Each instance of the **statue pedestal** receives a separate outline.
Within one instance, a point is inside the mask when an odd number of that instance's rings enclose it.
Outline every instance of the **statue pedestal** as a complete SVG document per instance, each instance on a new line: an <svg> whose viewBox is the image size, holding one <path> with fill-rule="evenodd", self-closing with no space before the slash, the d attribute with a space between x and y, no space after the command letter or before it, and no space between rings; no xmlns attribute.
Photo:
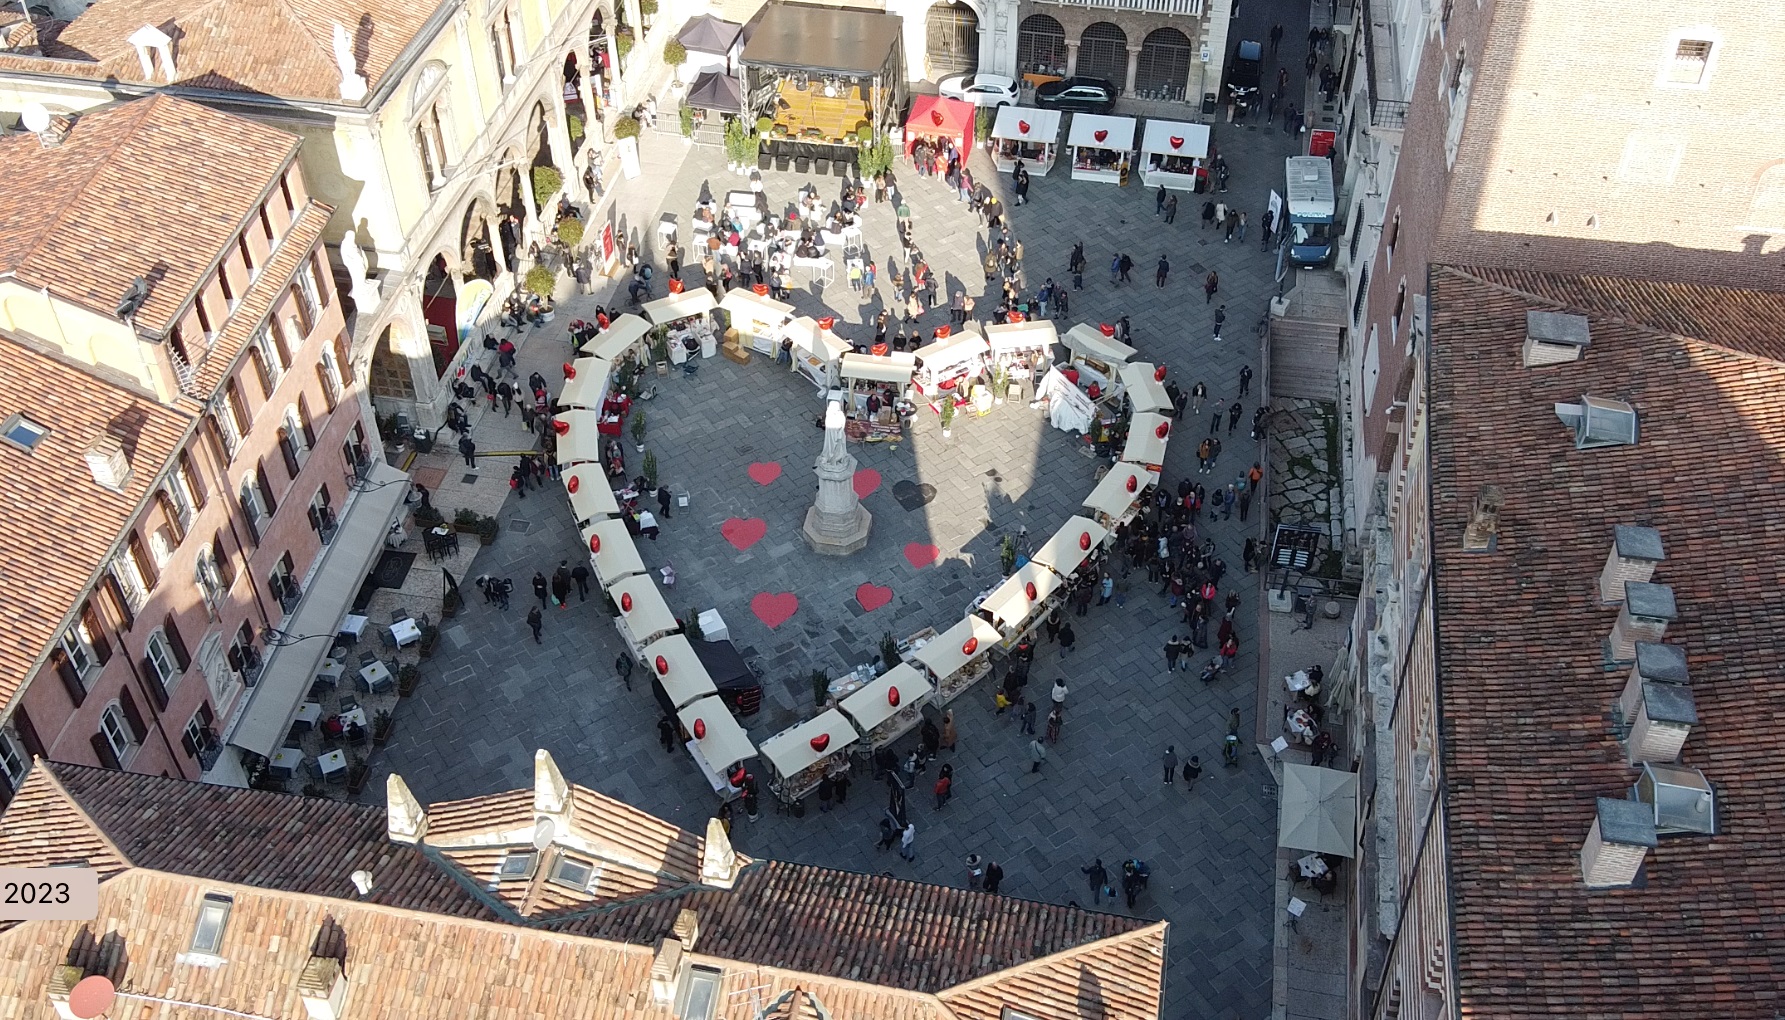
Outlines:
<svg viewBox="0 0 1785 1020"><path fill-rule="evenodd" d="M823 512L816 506L809 508L802 530L802 535L812 551L820 555L845 556L859 551L867 545L872 523L872 514L858 504L854 508L853 521L848 514L840 518Z"/></svg>
<svg viewBox="0 0 1785 1020"><path fill-rule="evenodd" d="M814 465L819 482L814 504L808 511L801 533L811 549L820 555L843 556L855 553L866 546L872 523L872 514L862 507L853 487L853 479L857 465L856 457L848 453L845 432L845 419L840 402L833 400L828 405L825 417L826 436L823 450Z"/></svg>

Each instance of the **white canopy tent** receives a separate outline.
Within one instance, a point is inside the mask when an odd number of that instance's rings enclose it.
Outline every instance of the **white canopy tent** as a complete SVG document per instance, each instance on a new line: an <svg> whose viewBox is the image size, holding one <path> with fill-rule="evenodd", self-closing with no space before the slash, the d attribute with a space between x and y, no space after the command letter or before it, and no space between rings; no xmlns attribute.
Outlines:
<svg viewBox="0 0 1785 1020"><path fill-rule="evenodd" d="M555 417L555 422L567 427L560 431L557 443L557 462L562 465L599 462L601 455L601 436L599 432L600 414L597 410L573 409L559 412Z"/></svg>
<svg viewBox="0 0 1785 1020"><path fill-rule="evenodd" d="M933 687L923 674L907 663L900 663L885 674L842 700L838 707L852 720L862 733L866 734L908 706L920 703L931 695ZM898 693L895 705L891 692L896 689Z"/></svg>
<svg viewBox="0 0 1785 1020"><path fill-rule="evenodd" d="M771 737L760 746L760 753L782 777L791 776L828 757L846 752L861 737L847 716L833 708ZM812 741L821 739L823 750L815 748Z"/></svg>
<svg viewBox="0 0 1785 1020"><path fill-rule="evenodd" d="M737 331L741 341L759 339L753 348L764 353L773 353L774 344L782 328L795 313L792 306L755 293L749 289L740 287L729 291L719 303L719 307L731 315L731 327Z"/></svg>
<svg viewBox="0 0 1785 1020"><path fill-rule="evenodd" d="M1072 158L1072 179L1118 183L1126 166L1127 155L1133 148L1136 122L1133 118L1083 113L1074 113L1068 135L1068 144Z"/></svg>
<svg viewBox="0 0 1785 1020"><path fill-rule="evenodd" d="M652 324L640 316L628 313L612 320L608 329L602 332L583 345L580 352L587 356L600 358L610 361L617 361L629 350L642 341L652 328Z"/></svg>
<svg viewBox="0 0 1785 1020"><path fill-rule="evenodd" d="M585 545L590 551L592 563L601 584L606 586L623 577L646 572L646 568L624 523L615 517L593 522L581 530Z"/></svg>
<svg viewBox="0 0 1785 1020"><path fill-rule="evenodd" d="M1163 415L1146 412L1136 412L1131 419L1128 435L1121 457L1121 461L1146 465L1150 468L1162 468L1171 426L1171 420ZM1165 435L1160 435L1161 425L1165 430Z"/></svg>
<svg viewBox="0 0 1785 1020"><path fill-rule="evenodd" d="M1055 110L1028 107L1002 106L998 108L991 135L993 163L1000 172L1011 173L1020 160L1032 174L1046 175L1055 163L1060 133L1060 112Z"/></svg>
<svg viewBox="0 0 1785 1020"><path fill-rule="evenodd" d="M1194 191L1197 168L1208 153L1210 130L1208 126L1197 123L1149 119L1144 128L1140 150L1143 183L1150 187L1163 187L1173 190Z"/></svg>
<svg viewBox="0 0 1785 1020"><path fill-rule="evenodd" d="M1074 515L1045 543L1033 554L1032 561L1050 569L1064 578L1076 570L1103 541L1109 530L1089 518Z"/></svg>
<svg viewBox="0 0 1785 1020"><path fill-rule="evenodd" d="M909 352L895 352L886 356L846 354L841 359L840 374L844 379L874 382L909 383L915 368L915 355Z"/></svg>
<svg viewBox="0 0 1785 1020"><path fill-rule="evenodd" d="M717 694L716 686L687 638L680 634L672 634L658 639L643 648L641 655L651 673L657 680L671 701L679 710L697 699ZM657 659L663 660L661 669Z"/></svg>
<svg viewBox="0 0 1785 1020"><path fill-rule="evenodd" d="M607 592L621 612L615 623L631 649L637 654L642 654L644 647L678 627L679 622L663 597L653 577L647 572L622 578L607 586Z"/></svg>
<svg viewBox="0 0 1785 1020"><path fill-rule="evenodd" d="M784 336L793 342L795 349L821 358L830 362L838 361L853 349L851 345L837 336L832 330L821 327L816 320L809 316L800 316L788 322L783 329Z"/></svg>
<svg viewBox="0 0 1785 1020"><path fill-rule="evenodd" d="M563 469L561 480L567 492L574 517L579 524L592 520L606 518L619 513L619 506L603 470L596 464L583 464Z"/></svg>
<svg viewBox="0 0 1785 1020"><path fill-rule="evenodd" d="M989 653L993 647L1003 640L1003 636L991 623L976 615L969 615L914 653L914 657L939 681L953 675L974 660Z"/></svg>
<svg viewBox="0 0 1785 1020"><path fill-rule="evenodd" d="M1031 561L1019 568L983 600L980 608L990 614L996 624L1013 633L1022 630L1043 604L1063 583L1060 578L1044 566ZM1034 598L1028 595L1030 585L1034 587Z"/></svg>
<svg viewBox="0 0 1785 1020"><path fill-rule="evenodd" d="M979 359L990 351L986 338L974 330L966 330L945 338L939 339L915 351L914 355L920 364L915 371L915 381L919 391L928 396L935 396L940 382L955 378L963 373L972 374Z"/></svg>
<svg viewBox="0 0 1785 1020"><path fill-rule="evenodd" d="M723 778L730 764L757 756L757 752L744 729L737 723L721 699L716 696L707 696L680 709L677 714L678 720L687 732L695 735L692 744L711 772Z"/></svg>
<svg viewBox="0 0 1785 1020"><path fill-rule="evenodd" d="M1135 349L1113 338L1104 336L1098 328L1086 323L1081 323L1072 327L1059 340L1071 351L1112 367L1118 366L1137 354Z"/></svg>
<svg viewBox="0 0 1785 1020"><path fill-rule="evenodd" d="M1052 346L1060 339L1057 329L1052 320L1043 319L1020 322L988 325L985 329L985 336L994 357L1017 351L1039 350L1051 355Z"/></svg>
<svg viewBox="0 0 1785 1020"><path fill-rule="evenodd" d="M1156 484L1159 474L1144 465L1122 462L1113 466L1081 504L1097 513L1107 516L1113 523L1122 519L1151 484Z"/></svg>
<svg viewBox="0 0 1785 1020"><path fill-rule="evenodd" d="M1170 399L1162 382L1155 378L1156 366L1145 362L1130 362L1120 367L1119 374L1128 398L1137 412L1147 412L1162 411L1169 415L1172 408Z"/></svg>
<svg viewBox="0 0 1785 1020"><path fill-rule="evenodd" d="M642 312L655 325L665 325L705 314L719 305L707 288L699 287L648 302L643 305Z"/></svg>
<svg viewBox="0 0 1785 1020"><path fill-rule="evenodd" d="M1358 777L1354 773L1284 762L1280 791L1278 846L1352 858L1356 856Z"/></svg>
<svg viewBox="0 0 1785 1020"><path fill-rule="evenodd" d="M558 396L558 402L568 407L600 411L607 392L607 386L613 367L611 362L605 359L582 356L569 364L574 374L566 380Z"/></svg>

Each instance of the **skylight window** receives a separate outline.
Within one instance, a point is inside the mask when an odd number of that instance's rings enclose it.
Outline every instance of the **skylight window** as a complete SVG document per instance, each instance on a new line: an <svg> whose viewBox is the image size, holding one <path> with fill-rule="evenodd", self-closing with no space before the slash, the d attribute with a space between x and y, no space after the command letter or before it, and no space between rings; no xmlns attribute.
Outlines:
<svg viewBox="0 0 1785 1020"><path fill-rule="evenodd" d="M498 881L525 879L531 877L534 872L537 861L537 854L532 852L512 853L505 856L499 866L497 876Z"/></svg>
<svg viewBox="0 0 1785 1020"><path fill-rule="evenodd" d="M19 413L14 413L0 424L0 439L10 445L28 452L33 452L36 446L49 432L49 428L34 421Z"/></svg>
<svg viewBox="0 0 1785 1020"><path fill-rule="evenodd" d="M232 898L219 894L206 894L203 898L190 945L190 953L217 956L222 945L224 933L233 904Z"/></svg>
<svg viewBox="0 0 1785 1020"><path fill-rule="evenodd" d="M555 884L580 891L591 889L600 872L590 862L566 856L560 856L554 865L548 880Z"/></svg>

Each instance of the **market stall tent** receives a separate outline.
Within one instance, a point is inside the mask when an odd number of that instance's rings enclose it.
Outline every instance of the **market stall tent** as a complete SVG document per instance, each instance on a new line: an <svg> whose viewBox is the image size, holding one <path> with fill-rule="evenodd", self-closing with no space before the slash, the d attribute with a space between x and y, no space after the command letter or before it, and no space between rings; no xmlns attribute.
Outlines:
<svg viewBox="0 0 1785 1020"><path fill-rule="evenodd" d="M619 513L618 503L602 468L594 463L564 468L561 474L561 482L565 487L574 517L579 525L590 520L605 518Z"/></svg>
<svg viewBox="0 0 1785 1020"><path fill-rule="evenodd" d="M985 337L994 356L999 356L1013 351L1038 350L1051 354L1051 349L1059 336L1056 326L1051 320L1041 319L1015 323L993 324L985 327Z"/></svg>
<svg viewBox="0 0 1785 1020"><path fill-rule="evenodd" d="M1165 389L1164 384L1156 378L1156 366L1150 363L1131 363L1123 365L1118 373L1126 394L1137 412L1162 411L1169 414L1172 408L1171 400Z"/></svg>
<svg viewBox="0 0 1785 1020"><path fill-rule="evenodd" d="M680 66L681 80L688 80L698 74L714 73L725 74L730 71L741 50L743 25L736 23L728 22L709 14L704 14L689 19L676 35L676 40L682 44L686 52L686 58ZM724 109L729 113L737 113L742 109L740 103ZM734 100L740 95L734 82L732 93Z"/></svg>
<svg viewBox="0 0 1785 1020"><path fill-rule="evenodd" d="M979 657L987 655L1003 639L1003 635L990 623L977 615L970 615L927 643L913 655L931 674L938 682L958 672Z"/></svg>
<svg viewBox="0 0 1785 1020"><path fill-rule="evenodd" d="M1137 353L1135 349L1111 337L1105 336L1098 328L1086 323L1078 323L1061 337L1061 341L1069 350L1114 367L1126 361Z"/></svg>
<svg viewBox="0 0 1785 1020"><path fill-rule="evenodd" d="M751 670L734 643L729 640L697 640L690 642L695 654L727 704L737 717L748 717L760 710L762 693L759 679Z"/></svg>
<svg viewBox="0 0 1785 1020"><path fill-rule="evenodd" d="M990 350L987 340L977 332L967 330L931 343L913 352L918 365L914 374L914 381L918 392L934 398L941 383L964 375L971 376L978 373L982 356Z"/></svg>
<svg viewBox="0 0 1785 1020"><path fill-rule="evenodd" d="M646 572L645 566L624 523L615 517L592 523L582 529L582 539L591 556L591 560L601 585L608 585L623 577Z"/></svg>
<svg viewBox="0 0 1785 1020"><path fill-rule="evenodd" d="M1083 502L1083 506L1109 519L1111 527L1123 518L1149 487L1157 483L1159 473L1141 464L1119 462L1110 469Z"/></svg>
<svg viewBox="0 0 1785 1020"><path fill-rule="evenodd" d="M644 304L642 310L652 324L665 325L704 314L719 306L710 291L703 286L677 294L671 294Z"/></svg>
<svg viewBox="0 0 1785 1020"><path fill-rule="evenodd" d="M558 403L565 406L599 411L606 396L608 381L612 372L612 363L604 358L583 357L570 362L573 376L567 379L558 396Z"/></svg>
<svg viewBox="0 0 1785 1020"><path fill-rule="evenodd" d="M962 100L933 95L920 95L913 98L904 133L905 154L910 155L919 139L934 142L953 142L963 155L971 153L975 120L975 106Z"/></svg>
<svg viewBox="0 0 1785 1020"><path fill-rule="evenodd" d="M861 737L847 716L833 708L777 734L762 743L760 753L781 776L790 777L828 757L845 752ZM814 746L814 740L822 744L822 751Z"/></svg>
<svg viewBox="0 0 1785 1020"><path fill-rule="evenodd" d="M1069 130L1068 143L1072 158L1072 179L1119 183L1127 171L1128 154L1133 145L1136 122L1133 118L1083 113L1075 113Z"/></svg>
<svg viewBox="0 0 1785 1020"><path fill-rule="evenodd" d="M643 649L640 656L676 708L684 707L697 699L718 694L718 689L687 638L680 634L671 634L648 644Z"/></svg>
<svg viewBox="0 0 1785 1020"><path fill-rule="evenodd" d="M605 359L611 362L618 360L648 335L652 327L651 323L638 315L627 313L612 320L608 328L583 345L580 351L583 355Z"/></svg>
<svg viewBox="0 0 1785 1020"><path fill-rule="evenodd" d="M1172 423L1166 416L1147 412L1136 412L1131 419L1127 440L1121 456L1122 461L1137 464L1142 464L1156 470L1162 468L1166 448ZM1165 432L1161 436L1162 426Z"/></svg>
<svg viewBox="0 0 1785 1020"><path fill-rule="evenodd" d="M741 114L743 106L741 87L736 78L721 70L709 69L700 71L694 78L689 87L685 102L693 108L735 116Z"/></svg>
<svg viewBox="0 0 1785 1020"><path fill-rule="evenodd" d="M994 623L1013 634L1021 631L1063 582L1046 567L1031 561L1019 568L982 601L980 608L992 616ZM1029 593L1032 585L1033 598Z"/></svg>
<svg viewBox="0 0 1785 1020"><path fill-rule="evenodd" d="M559 431L557 442L557 462L562 465L586 462L598 462L601 456L600 447L601 436L599 432L600 412L595 410L579 409L564 410L555 415L553 428Z"/></svg>
<svg viewBox="0 0 1785 1020"><path fill-rule="evenodd" d="M1150 187L1163 187L1173 190L1193 191L1196 185L1197 171L1208 154L1210 131L1208 126L1195 123L1149 119L1144 128L1140 152L1143 183Z"/></svg>
<svg viewBox="0 0 1785 1020"><path fill-rule="evenodd" d="M920 703L931 696L934 687L921 673L909 664L901 663L841 701L838 706L855 724L864 735L892 717L905 707ZM896 700L890 695L895 688L898 693Z"/></svg>
<svg viewBox="0 0 1785 1020"><path fill-rule="evenodd" d="M909 383L915 369L915 355L909 352L894 352L886 356L863 355L851 353L843 356L840 365L840 374L846 379L875 382Z"/></svg>
<svg viewBox="0 0 1785 1020"><path fill-rule="evenodd" d="M756 748L751 744L745 731L717 696L708 696L687 705L677 712L677 718L684 730L694 736L692 744L713 773L723 777L730 765L757 756Z"/></svg>
<svg viewBox="0 0 1785 1020"><path fill-rule="evenodd" d="M606 592L621 613L614 621L634 653L641 655L645 646L674 630L680 625L649 572L621 578L606 586Z"/></svg>
<svg viewBox="0 0 1785 1020"><path fill-rule="evenodd" d="M1052 570L1063 578L1068 577L1098 548L1108 534L1108 529L1085 516L1073 516L1055 534L1034 553L1032 561Z"/></svg>
<svg viewBox="0 0 1785 1020"><path fill-rule="evenodd" d="M1019 161L1033 175L1046 175L1056 160L1060 126L1060 112L1055 110L1001 105L998 109L991 135L993 141L992 154L994 164L1000 172L1012 172Z"/></svg>

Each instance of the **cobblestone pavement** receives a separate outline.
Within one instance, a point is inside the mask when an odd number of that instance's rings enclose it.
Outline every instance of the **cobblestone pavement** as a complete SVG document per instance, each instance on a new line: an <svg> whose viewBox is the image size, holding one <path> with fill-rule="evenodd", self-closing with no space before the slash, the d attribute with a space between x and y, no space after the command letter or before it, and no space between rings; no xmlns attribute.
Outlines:
<svg viewBox="0 0 1785 1020"><path fill-rule="evenodd" d="M1031 691L1062 675L1071 687L1063 739L1034 775L1015 719L994 716L985 685L956 700L955 799L942 811L914 791L919 857L913 865L873 849L885 794L861 778L842 809L738 822L733 835L743 852L948 883L965 882L964 854L978 851L1004 864L1008 894L1091 906L1080 867L1135 856L1151 863L1153 879L1136 912L1173 921L1166 1016L1262 1017L1270 1005L1275 791L1264 763L1250 754L1236 770L1214 764L1230 707L1254 724L1256 577L1240 573L1242 529L1264 530L1260 513L1211 526L1245 601L1236 667L1212 687L1162 669L1161 647L1177 617L1137 574L1123 604L1091 608L1071 656L1044 645ZM998 580L998 540L1024 524L1039 542L1075 511L1093 484L1094 463L1026 406L1006 403L984 419L960 419L946 441L927 410L904 445L853 448L882 481L865 502L876 518L869 549L841 562L810 555L796 533L813 489L811 466L820 446L813 387L760 358L743 367L715 357L691 379L674 373L646 409L663 479L693 497L640 552L651 568L673 561L681 578L670 605L719 608L736 643L762 664L768 696L762 713L745 721L757 742L810 712L809 669L850 666L872 655L880 634L953 623L978 591ZM596 600L548 612L544 644L534 645L523 622L532 574L582 554L564 499L550 487L502 507L503 534L469 569L515 579L516 602L505 614L473 602L447 626L419 693L399 707L395 740L374 762L373 800L387 771L401 772L425 802L525 786L534 748L550 748L568 776L686 826L700 827L716 802L684 752L662 752L646 682L624 690L611 665L623 646ZM1025 248L1031 292L1049 275L1063 282L1071 242L1082 239L1092 267L1064 325L1130 315L1141 356L1165 363L1180 386L1206 381L1210 401L1179 425L1166 470L1168 485L1195 468L1194 447L1209 430L1210 404L1236 398L1241 365L1261 369L1254 330L1275 287L1255 229L1292 141L1272 128L1217 126L1215 136L1233 171L1232 200L1254 221L1245 243L1200 227L1196 196L1184 195L1176 224L1163 225L1147 189L1068 181L1065 167L1034 181L1030 204L1010 211ZM941 184L899 168L920 243L946 287L969 286L989 312L978 263L986 235ZM890 207L870 206L866 240L881 269L878 291L858 298L843 280L795 296L801 312L834 311L843 336L858 335L891 294L885 271L897 254ZM703 183L717 194L739 184L712 150L693 149L669 187L665 208L685 219ZM591 309L595 298L569 298L555 323L527 337L519 369L559 379L564 324ZM1204 484L1227 483L1258 458L1247 428L1258 394L1254 385L1225 451ZM1159 760L1168 743L1211 764L1196 789L1161 785ZM786 591L799 595L798 613L773 631L750 614L751 595ZM764 519L765 538L736 553L718 532L728 517ZM894 588L892 603L865 614L852 595L864 580ZM1118 249L1135 258L1135 283L1112 287L1106 267ZM929 504L907 511L893 495L900 482L935 488ZM764 186L773 201L790 200L799 179L769 171ZM917 569L903 555L913 541L941 548L937 564ZM745 472L752 462L778 462L780 478L759 486ZM1153 266L1162 251L1173 263L1167 287L1153 286ZM1196 300L1210 269L1222 278L1214 303ZM1211 340L1213 313L1227 305L1226 340ZM973 171L1007 193L980 156ZM947 321L945 310L925 316L925 327ZM814 179L828 198L837 181Z"/></svg>

